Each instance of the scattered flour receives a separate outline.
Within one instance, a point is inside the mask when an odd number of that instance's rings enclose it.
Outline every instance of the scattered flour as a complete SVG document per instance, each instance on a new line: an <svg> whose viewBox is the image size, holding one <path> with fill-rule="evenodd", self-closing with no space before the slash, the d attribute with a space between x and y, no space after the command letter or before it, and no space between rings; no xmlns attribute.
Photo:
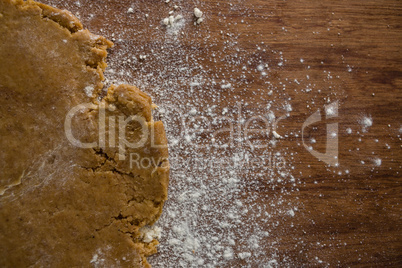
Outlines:
<svg viewBox="0 0 402 268"><path fill-rule="evenodd" d="M97 268L100 267L104 267L106 263L105 263L106 261L104 257L104 253L103 253L102 249L98 249L90 261L90 263L93 267Z"/></svg>
<svg viewBox="0 0 402 268"><path fill-rule="evenodd" d="M94 254L92 259L91 259L90 263L96 263L98 259L98 254Z"/></svg>
<svg viewBox="0 0 402 268"><path fill-rule="evenodd" d="M374 158L373 161L376 166L381 166L382 162L383 161L379 158Z"/></svg>
<svg viewBox="0 0 402 268"><path fill-rule="evenodd" d="M92 86L86 86L84 89L85 94L89 97L93 97L93 95L94 87Z"/></svg>
<svg viewBox="0 0 402 268"><path fill-rule="evenodd" d="M244 259L251 257L251 253L249 252L243 252L238 254L239 258L243 260Z"/></svg>
<svg viewBox="0 0 402 268"><path fill-rule="evenodd" d="M179 14L175 16L171 15L170 16L165 18L162 20L162 24L167 28L167 32L172 35L177 36L181 31L185 24L185 20L183 16L180 14Z"/></svg>
<svg viewBox="0 0 402 268"><path fill-rule="evenodd" d="M371 117L372 116L364 116L358 121L359 123L362 127L362 132L367 132L369 128L373 125L373 121Z"/></svg>
<svg viewBox="0 0 402 268"><path fill-rule="evenodd" d="M233 86L232 85L231 83L229 83L221 85L221 88L224 89L229 89Z"/></svg>
<svg viewBox="0 0 402 268"><path fill-rule="evenodd" d="M328 105L330 106L326 106L326 116L329 117L333 116L337 114L338 114L337 108L339 108L335 105Z"/></svg>

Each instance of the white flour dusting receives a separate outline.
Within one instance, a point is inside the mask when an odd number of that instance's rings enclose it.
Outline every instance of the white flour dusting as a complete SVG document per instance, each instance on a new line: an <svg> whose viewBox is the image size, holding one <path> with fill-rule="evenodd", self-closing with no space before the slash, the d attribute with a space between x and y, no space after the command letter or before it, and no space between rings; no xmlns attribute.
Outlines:
<svg viewBox="0 0 402 268"><path fill-rule="evenodd" d="M97 268L104 267L106 263L105 262L104 254L102 250L103 249L98 249L90 261L90 263L93 267Z"/></svg>
<svg viewBox="0 0 402 268"><path fill-rule="evenodd" d="M379 158L374 158L373 161L376 166L381 166L382 162L383 161Z"/></svg>
<svg viewBox="0 0 402 268"><path fill-rule="evenodd" d="M367 132L369 128L373 125L373 121L371 117L372 116L363 116L359 121L359 123L362 127L362 132Z"/></svg>
<svg viewBox="0 0 402 268"><path fill-rule="evenodd" d="M93 97L93 95L94 87L92 86L86 86L84 89L85 94L89 97Z"/></svg>

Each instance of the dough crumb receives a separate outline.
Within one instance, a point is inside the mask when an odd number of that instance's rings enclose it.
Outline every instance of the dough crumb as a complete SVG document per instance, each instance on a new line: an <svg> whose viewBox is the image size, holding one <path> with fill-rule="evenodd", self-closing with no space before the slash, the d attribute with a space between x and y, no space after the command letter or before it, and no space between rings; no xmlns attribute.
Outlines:
<svg viewBox="0 0 402 268"><path fill-rule="evenodd" d="M181 21L183 18L183 16L179 14L175 16L171 15L170 16L163 19L162 22L162 23L168 27L171 27L176 26L177 22Z"/></svg>
<svg viewBox="0 0 402 268"><path fill-rule="evenodd" d="M203 17L202 19L203 13L200 9L196 8L194 8L194 15L196 19L194 23L195 25L199 24L198 25L202 23L203 21Z"/></svg>
<svg viewBox="0 0 402 268"><path fill-rule="evenodd" d="M194 8L194 13L195 17L200 18L202 17L203 13L200 9L196 8Z"/></svg>
<svg viewBox="0 0 402 268"><path fill-rule="evenodd" d="M150 226L145 226L140 229L141 237L142 241L146 243L150 243L151 242L155 239L159 240L161 236L161 231L162 231L160 227L156 226L148 227Z"/></svg>

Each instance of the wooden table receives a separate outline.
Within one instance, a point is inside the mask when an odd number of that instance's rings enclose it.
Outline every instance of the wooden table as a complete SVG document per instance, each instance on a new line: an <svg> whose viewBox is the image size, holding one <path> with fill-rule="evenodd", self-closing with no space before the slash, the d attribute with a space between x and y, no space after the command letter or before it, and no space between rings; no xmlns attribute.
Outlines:
<svg viewBox="0 0 402 268"><path fill-rule="evenodd" d="M278 123L277 133L284 137L277 142L274 151L284 151L297 185L289 181L283 184L270 182L271 175L257 176L258 170L244 171L246 195L257 196L256 200L267 200L266 196L281 197L285 203L298 204L297 214L292 220L279 215L271 220L278 222L271 240L276 242L276 260L280 266L339 266L402 267L401 197L402 73L402 2L395 0L370 1L364 0L347 1L275 0L223 1L217 0L195 1L178 1L167 4L160 0L139 1L93 0L47 0L43 2L78 13L83 24L96 34L101 34L115 41L115 47L110 51L109 60L115 73L106 75L136 84L152 95L156 103L169 107L176 104L199 108L210 103L215 104L220 111L226 107L236 112L237 102L244 106L245 113L258 114L270 102L277 117L288 113L287 117ZM324 153L327 139L325 124L338 123L339 153L339 166L330 166L314 157L303 145L303 140L307 143L314 137L317 142L312 145L314 150ZM198 26L188 23L180 30L177 38L167 35L161 23L175 3L181 7L177 13L183 14L188 22L192 20L192 9L197 5L204 13L204 22ZM164 82L199 77L200 72L205 81L216 80L216 85L208 84L204 91L188 92L189 84L175 83L175 89L160 93L168 84ZM321 121L305 129L303 138L301 132L304 121L320 109L322 117ZM325 120L324 106L335 102L339 103L338 116ZM182 71L170 68L169 64L177 64L177 57L185 61L187 53L191 58L182 64L188 68ZM126 59L147 54L147 59L133 67ZM237 258L227 262L227 267L247 265L249 261ZM175 156L186 155L188 147L172 149ZM176 173L181 171L173 171L171 185L177 183ZM372 120L372 126L365 127L364 117ZM222 155L230 156L234 150L229 149ZM229 91L225 86L226 82L233 85ZM127 14L128 7L133 7L133 13ZM287 103L291 105L291 110L282 106ZM195 68L198 64L203 66L203 71ZM215 91L216 101L210 98ZM257 148L252 154L260 154ZM265 75L258 68L265 70Z"/></svg>

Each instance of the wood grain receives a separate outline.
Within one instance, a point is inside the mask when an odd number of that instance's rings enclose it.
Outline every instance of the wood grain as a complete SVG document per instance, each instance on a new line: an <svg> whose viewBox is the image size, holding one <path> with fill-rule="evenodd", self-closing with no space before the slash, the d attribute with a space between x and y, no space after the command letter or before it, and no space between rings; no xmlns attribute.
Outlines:
<svg viewBox="0 0 402 268"><path fill-rule="evenodd" d="M290 116L279 123L278 133L287 137L279 142L275 150L293 151L293 173L300 183L296 187L290 182L280 187L272 187L267 176L257 177L247 171L243 175L249 185L247 194L261 196L262 201L269 197L275 198L285 191L284 201L299 204L299 216L293 220L278 217L271 220L278 221L273 240L278 241L276 253L280 266L327 266L402 267L401 188L402 56L401 50L402 36L402 2L396 0L364 1L297 0L293 1L273 0L225 1L207 0L200 2L196 1L180 2L183 10L191 11L196 2L206 14L205 23L195 29L185 28L180 47L183 53L193 54L197 51L199 62L210 70L210 79L232 79L239 87L231 94L218 86L213 89L221 96L219 108L229 107L235 109L233 96L238 95L247 105L244 110L258 112L265 100L269 102L268 90L278 91L276 103L287 100L293 105ZM120 38L110 55L121 60L123 51L130 45L152 56L151 49L161 45L160 36L150 30L150 24L157 26L160 20L170 9L158 1L82 1L79 7L74 1L53 1L44 2L79 13L84 24L92 31L110 38ZM316 150L325 151L325 123L339 123L339 167L330 167L310 154L302 145L301 128L307 118L325 105L337 100L340 105L338 118L325 121L304 133L317 138ZM267 79L259 79L255 73L244 73L241 67L256 68L261 62L269 64L270 70ZM138 10L147 10L151 18L131 20L127 18L126 9L134 2ZM146 67L145 72L163 73L163 65L169 63L150 58L155 62ZM365 134L358 122L365 115L370 115L374 123ZM211 62L212 51L227 53L225 61ZM129 70L132 83L144 78L140 70ZM230 69L232 57L236 53L240 55L239 68ZM245 260L235 259L228 267L247 265ZM163 102L170 97L156 94L156 101ZM382 160L380 167L373 164L374 157ZM231 50L227 42L238 42L232 46L240 51ZM192 100L208 101L195 94ZM347 134L346 128L352 128L352 134ZM184 86L176 90L186 90ZM282 90L284 82L287 89ZM255 100L258 95L261 102Z"/></svg>

